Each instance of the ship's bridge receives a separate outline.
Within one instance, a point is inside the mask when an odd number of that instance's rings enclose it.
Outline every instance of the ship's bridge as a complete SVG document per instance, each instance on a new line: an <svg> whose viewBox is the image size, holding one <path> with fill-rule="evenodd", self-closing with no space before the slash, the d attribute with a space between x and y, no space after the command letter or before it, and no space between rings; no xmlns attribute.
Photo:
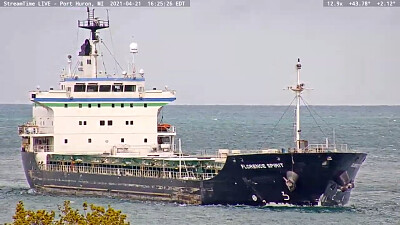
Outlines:
<svg viewBox="0 0 400 225"><path fill-rule="evenodd" d="M147 103L156 102L171 102L175 100L175 91L166 89L164 90L155 89L149 90L144 90L144 78L69 78L65 78L60 83L60 90L54 90L45 91L37 90L31 92L31 101L39 103L54 102L109 102L115 101L124 102L149 102Z"/></svg>

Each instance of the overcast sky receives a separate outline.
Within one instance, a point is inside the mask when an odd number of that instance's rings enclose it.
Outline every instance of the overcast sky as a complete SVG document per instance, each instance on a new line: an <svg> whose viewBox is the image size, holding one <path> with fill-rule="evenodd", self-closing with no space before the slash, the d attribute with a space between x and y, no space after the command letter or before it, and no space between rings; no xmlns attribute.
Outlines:
<svg viewBox="0 0 400 225"><path fill-rule="evenodd" d="M400 8L323 8L321 0L251 0L191 0L191 8L109 8L111 29L101 31L100 35L115 54L121 65L126 67L129 58L129 43L134 39L139 45L139 53L136 57L137 67L145 69L147 88L167 86L178 91L176 104L234 104L287 105L292 99L292 93L282 89L296 82L295 64L298 57L303 61L302 81L314 90L305 92L304 96L309 104L338 105L398 105L400 101ZM66 65L66 56L72 53L74 61L81 44L89 34L85 29L78 31L77 20L86 18L86 8L0 8L1 34L0 72L2 79L0 103L28 103L28 92L40 84L41 89L58 86L60 72ZM96 15L105 18L106 8L96 8ZM113 73L115 64L111 60L106 65L108 73Z"/></svg>

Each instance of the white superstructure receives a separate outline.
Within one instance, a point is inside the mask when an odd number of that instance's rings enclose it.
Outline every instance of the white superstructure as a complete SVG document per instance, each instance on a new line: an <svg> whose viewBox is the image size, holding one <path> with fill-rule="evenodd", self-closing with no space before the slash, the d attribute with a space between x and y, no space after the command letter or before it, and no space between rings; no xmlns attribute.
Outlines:
<svg viewBox="0 0 400 225"><path fill-rule="evenodd" d="M40 89L30 92L30 99L33 103L33 121L19 127L19 134L23 139L23 147L26 151L64 153L122 154L131 154L141 156L160 154L165 155L173 154L175 143L174 138L176 134L174 127L168 124L160 124L159 114L163 106L175 100L175 91L167 90L145 90L144 70L140 70L137 74L133 60L129 74L125 71L119 76L108 76L98 71L98 46L101 42L97 36L96 30L108 28L109 21L98 20L94 15L94 11L88 11L88 19L78 23L79 27L91 30L91 39L86 39L79 53L76 72L71 69L72 57L68 56L68 68L61 76L60 86L58 90L41 91ZM133 54L137 53L137 43L132 43L129 51Z"/></svg>

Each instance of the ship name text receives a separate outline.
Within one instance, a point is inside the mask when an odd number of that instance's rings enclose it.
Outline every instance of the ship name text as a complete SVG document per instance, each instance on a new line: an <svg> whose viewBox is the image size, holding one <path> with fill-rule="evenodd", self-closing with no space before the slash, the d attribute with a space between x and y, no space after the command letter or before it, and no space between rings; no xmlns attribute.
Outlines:
<svg viewBox="0 0 400 225"><path fill-rule="evenodd" d="M244 169L269 169L278 168L282 168L284 167L283 163L262 163L260 164L241 164L241 168Z"/></svg>

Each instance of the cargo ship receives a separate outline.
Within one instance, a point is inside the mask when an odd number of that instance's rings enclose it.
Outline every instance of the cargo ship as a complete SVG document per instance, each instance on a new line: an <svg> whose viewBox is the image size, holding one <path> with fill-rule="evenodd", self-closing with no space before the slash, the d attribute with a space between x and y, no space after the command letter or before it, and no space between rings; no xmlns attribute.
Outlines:
<svg viewBox="0 0 400 225"><path fill-rule="evenodd" d="M344 205L348 203L358 170L366 158L366 154L350 150L346 145L328 144L311 144L300 138L300 101L304 86L300 81L301 63L297 62L297 84L288 88L296 94L295 142L291 148L248 150L236 150L222 149L216 150L214 155L190 155L183 153L180 139L176 138L176 126L162 122L161 115L164 106L176 100L175 91L167 88L146 90L144 69L137 71L134 58L139 49L137 43L130 43L130 51L132 58L128 71L122 71L120 75L112 75L100 71L101 59L100 45L104 44L99 35L99 30L109 28L109 20L101 20L94 16L94 10L87 9L87 19L78 21L78 28L90 30L90 37L83 42L74 67L72 56L68 56L67 63L68 67L62 72L58 89L43 90L37 89L30 92L30 100L33 104L33 120L18 127L19 135L22 139L21 149L22 161L28 183L31 188L39 192L78 195L110 196L143 200L164 201L198 205L219 204L238 204L259 206L273 203L312 206L316 205L329 206Z"/></svg>

